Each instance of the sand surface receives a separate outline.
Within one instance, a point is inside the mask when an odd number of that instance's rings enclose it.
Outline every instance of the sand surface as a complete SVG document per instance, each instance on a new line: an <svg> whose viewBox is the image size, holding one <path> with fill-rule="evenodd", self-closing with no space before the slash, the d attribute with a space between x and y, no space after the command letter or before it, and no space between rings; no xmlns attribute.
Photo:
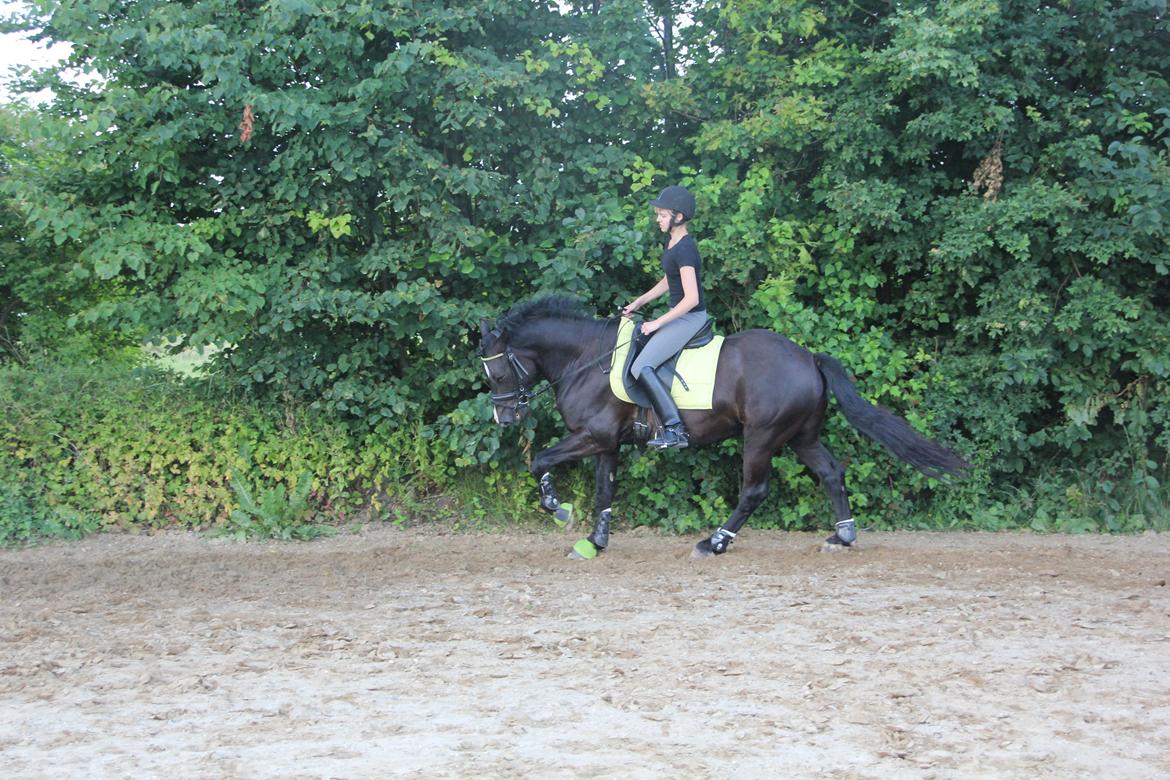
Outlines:
<svg viewBox="0 0 1170 780"><path fill-rule="evenodd" d="M0 553L0 777L255 778L501 777L938 778L1168 778L1170 766L1170 535L1087 537L986 534L870 533L849 553L819 553L820 536L745 530L726 556L690 561L691 538L617 532L604 556L586 563L564 559L575 537L553 532L454 533L438 528L380 527L312 543L236 543L177 532L145 536L111 535Z"/></svg>

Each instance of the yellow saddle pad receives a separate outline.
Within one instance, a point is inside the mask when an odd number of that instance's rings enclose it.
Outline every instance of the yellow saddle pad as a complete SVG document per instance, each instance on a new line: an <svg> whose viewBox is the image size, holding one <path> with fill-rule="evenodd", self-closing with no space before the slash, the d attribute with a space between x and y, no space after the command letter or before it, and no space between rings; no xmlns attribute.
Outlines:
<svg viewBox="0 0 1170 780"><path fill-rule="evenodd" d="M680 355L675 368L676 375L669 390L679 409L700 410L712 409L716 369L724 336L716 335L711 342L699 348L686 349ZM625 390L623 374L635 325L634 319L623 317L620 322L617 338L618 349L613 353L609 376L611 391L622 401L634 403ZM680 375L686 384L686 389L679 381Z"/></svg>

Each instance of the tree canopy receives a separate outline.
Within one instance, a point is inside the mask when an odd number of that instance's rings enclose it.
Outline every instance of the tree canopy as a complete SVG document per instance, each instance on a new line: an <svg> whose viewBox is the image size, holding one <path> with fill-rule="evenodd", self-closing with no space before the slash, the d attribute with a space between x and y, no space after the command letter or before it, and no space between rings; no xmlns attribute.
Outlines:
<svg viewBox="0 0 1170 780"><path fill-rule="evenodd" d="M974 500L987 507L1002 488L1046 480L1071 497L1085 474L1157 506L1170 438L1170 28L1164 0L965 0L921 3L634 0L313 1L44 0L11 23L74 47L66 66L27 75L26 88L52 87L55 97L6 146L5 241L20 243L24 260L6 251L0 286L29 306L42 306L68 284L74 321L187 345L217 345L219 369L253 391L289 393L368 426L441 418L472 403L482 388L469 355L474 323L540 291L570 292L607 315L653 282L658 246L646 204L660 187L680 182L695 191L710 310L724 330L765 326L839 358L857 373L867 395L958 444L983 467ZM858 444L836 443L865 474L894 469ZM98 74L84 86L63 77L71 68ZM795 490L802 478L785 471L781 479ZM28 257L45 270L30 276Z"/></svg>

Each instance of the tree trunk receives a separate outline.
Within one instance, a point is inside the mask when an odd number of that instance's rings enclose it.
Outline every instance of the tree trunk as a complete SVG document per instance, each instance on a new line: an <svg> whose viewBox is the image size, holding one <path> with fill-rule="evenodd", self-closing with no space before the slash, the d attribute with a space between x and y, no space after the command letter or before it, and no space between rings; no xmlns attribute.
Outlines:
<svg viewBox="0 0 1170 780"><path fill-rule="evenodd" d="M675 78L675 67L673 45L673 14L671 2L666 2L664 6L662 21L663 25L663 48L665 71L667 80Z"/></svg>

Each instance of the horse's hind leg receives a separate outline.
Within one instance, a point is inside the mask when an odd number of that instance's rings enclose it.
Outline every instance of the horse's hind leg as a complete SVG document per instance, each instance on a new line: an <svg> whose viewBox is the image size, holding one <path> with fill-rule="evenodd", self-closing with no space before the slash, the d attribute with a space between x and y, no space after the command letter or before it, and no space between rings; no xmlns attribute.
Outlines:
<svg viewBox="0 0 1170 780"><path fill-rule="evenodd" d="M768 495L773 447L755 442L749 443L749 436L745 434L745 450L743 464L743 480L737 505L729 520L709 538L698 542L693 549L692 557L703 558L724 553L749 517Z"/></svg>
<svg viewBox="0 0 1170 780"><path fill-rule="evenodd" d="M791 445L798 458L819 478L830 500L836 520L834 534L826 539L826 544L833 545L850 546L856 540L856 528L849 502L844 480L844 469L836 460L819 439L814 439L810 442L802 443L793 442Z"/></svg>

